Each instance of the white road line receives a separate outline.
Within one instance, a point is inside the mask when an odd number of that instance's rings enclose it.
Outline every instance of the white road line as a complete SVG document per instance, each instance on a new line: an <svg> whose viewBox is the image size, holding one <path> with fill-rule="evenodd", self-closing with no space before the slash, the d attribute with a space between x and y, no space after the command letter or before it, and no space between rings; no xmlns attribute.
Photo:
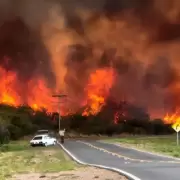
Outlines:
<svg viewBox="0 0 180 180"><path fill-rule="evenodd" d="M167 159L172 159L170 162L170 160L160 161L162 160L155 161L153 160L149 161L151 160L141 159L134 159L127 156L124 156L120 154L116 153L114 153L105 149L106 148L101 148L97 146L95 146L90 143L82 141L76 141L82 143L88 146L98 150L101 151L105 152L109 154L114 155L119 158L124 158L124 160L128 160L136 162L152 162L167 163L180 163L180 161L175 160L173 161L173 158L169 158ZM108 144L115 145L119 147L123 147L122 146L114 144L102 142L105 144ZM151 155L155 156L159 156L157 155L151 154ZM132 150L137 150L135 149L134 149ZM141 150L140 152L142 153Z"/></svg>
<svg viewBox="0 0 180 180"><path fill-rule="evenodd" d="M127 147L121 143L116 144L118 143L113 143L98 141L105 144L109 144L124 148L134 150L140 152L145 153L158 157L160 157L172 159L180 161L180 158L178 158L171 156L160 154L155 152L151 152L144 150L139 149L132 147Z"/></svg>
<svg viewBox="0 0 180 180"><path fill-rule="evenodd" d="M90 143L82 141L77 141L84 144L88 146L103 152L113 155L119 158L123 158L124 160L128 160L132 161L136 162L134 161L139 162L153 162L153 161L141 159L134 159L127 156L124 156L120 154L113 152L106 150L108 149L97 147L99 146L95 146Z"/></svg>
<svg viewBox="0 0 180 180"><path fill-rule="evenodd" d="M86 163L80 160L76 157L69 151L60 143L58 141L58 143L61 147L72 159L80 164L85 165L86 165L99 168L110 170L116 172L117 172L122 175L126 176L129 180L141 180L141 179L135 176L134 175L127 172L123 170L117 168L107 167L109 166L104 166L96 164L92 164Z"/></svg>

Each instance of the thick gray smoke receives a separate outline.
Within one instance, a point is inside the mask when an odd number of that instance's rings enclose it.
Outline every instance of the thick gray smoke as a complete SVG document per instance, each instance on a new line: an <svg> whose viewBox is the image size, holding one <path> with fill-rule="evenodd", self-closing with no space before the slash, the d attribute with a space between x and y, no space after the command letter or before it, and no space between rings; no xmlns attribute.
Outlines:
<svg viewBox="0 0 180 180"><path fill-rule="evenodd" d="M26 1L2 0L0 3L0 48L0 65L6 69L17 72L19 79L25 82L33 77L40 76L38 75L43 75L51 80L51 82L55 82L52 71L50 65L50 59L48 51L44 45L39 32L38 27L43 21L46 17L45 14L48 10L48 6L46 9L46 4L41 1L30 1Z"/></svg>
<svg viewBox="0 0 180 180"><path fill-rule="evenodd" d="M180 12L179 6L173 1L164 0L165 2L149 0L97 0L95 1L89 0L0 0L0 65L9 70L17 71L20 79L25 81L37 76L44 76L51 85L59 84L58 88L66 89L67 93L73 98L77 100L79 98L79 105L84 95L84 90L88 82L88 79L91 73L100 68L113 67L117 74L110 96L118 101L123 98L151 110L168 108L180 102L174 102L168 105L165 103L169 97L175 96L173 90L178 81L179 59L179 52L177 48L178 44L180 22L178 20ZM49 39L44 40L44 35L42 30L47 30ZM47 25L51 19L54 23L51 28Z"/></svg>

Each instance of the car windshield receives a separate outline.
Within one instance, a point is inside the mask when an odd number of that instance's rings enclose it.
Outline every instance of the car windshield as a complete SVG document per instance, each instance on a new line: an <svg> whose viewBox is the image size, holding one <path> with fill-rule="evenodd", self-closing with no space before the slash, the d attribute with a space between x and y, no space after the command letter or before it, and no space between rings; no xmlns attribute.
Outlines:
<svg viewBox="0 0 180 180"><path fill-rule="evenodd" d="M41 140L42 138L42 136L37 136L32 139L34 140Z"/></svg>

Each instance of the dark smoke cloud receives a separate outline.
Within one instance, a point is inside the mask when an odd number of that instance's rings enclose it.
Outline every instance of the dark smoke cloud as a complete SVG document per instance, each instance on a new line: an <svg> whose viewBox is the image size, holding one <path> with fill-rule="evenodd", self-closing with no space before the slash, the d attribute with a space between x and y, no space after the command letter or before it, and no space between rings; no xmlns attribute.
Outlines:
<svg viewBox="0 0 180 180"><path fill-rule="evenodd" d="M87 63L87 58L92 56L92 52L90 47L85 46L78 44L77 45L73 45L70 47L69 48L69 52L66 63L67 69L68 71L66 75L65 80L68 86L68 90L69 94L70 94L77 98L78 95L78 99L82 99L84 91L85 84L87 83L88 79L89 72L88 71L91 67L91 66L88 61Z"/></svg>
<svg viewBox="0 0 180 180"><path fill-rule="evenodd" d="M108 15L113 16L111 15L116 15L118 13L127 9L130 9L141 10L142 12L149 7L150 3L150 0L127 0L129 1L125 0L106 0L105 3L104 8L104 12Z"/></svg>
<svg viewBox="0 0 180 180"><path fill-rule="evenodd" d="M131 1L103 0L99 0L95 2L88 0L78 0L80 1L64 0L59 1L55 0L50 2L40 0L35 2L26 0L24 1L20 0L16 2L12 0L2 0L0 4L1 16L0 39L0 43L1 49L0 53L2 64L8 69L12 70L16 70L21 78L28 79L36 73L43 73L51 79L53 78L50 67L49 62L49 55L41 40L40 35L33 30L34 26L38 27L39 23L45 20L47 17L48 8L54 3L58 3L63 10L63 14L66 18L67 27L71 28L77 32L83 37L84 29L81 17L77 17L75 10L78 8L93 10L100 12L106 12L112 14L120 11L125 8L137 7L142 6L143 2L139 0ZM109 52L104 52L100 64L104 63L109 64L108 60L110 55L108 55L110 50L106 50ZM2 58L6 55L9 59L8 63ZM78 55L79 61L83 58ZM74 60L77 59L76 57L73 57ZM88 40L85 38L86 42ZM83 49L78 51L83 51Z"/></svg>
<svg viewBox="0 0 180 180"><path fill-rule="evenodd" d="M157 40L158 41L165 41L165 42L176 40L180 40L180 23L176 24L178 23L171 24L173 23L165 23L161 25L158 31Z"/></svg>
<svg viewBox="0 0 180 180"><path fill-rule="evenodd" d="M124 98L146 108L150 106L163 107L164 99L171 96L166 94L165 90L177 81L177 74L175 72L172 58L158 58L165 56L163 51L156 52L157 45L163 46L169 42L179 39L179 24L178 20L174 21L169 18L164 11L161 11L161 4L157 5L160 1L150 0L54 0L0 0L0 64L8 70L15 70L20 78L25 81L35 76L42 75L46 77L52 84L55 84L55 79L51 65L51 59L49 51L45 45L40 29L42 24L49 20L51 14L50 10L57 7L59 8L58 15L55 17L59 19L65 18L62 27L58 24L57 28L47 35L53 36L57 33L61 34L64 31L73 35L71 46L68 47L68 54L65 58L65 62L66 72L64 80L67 87L67 91L75 97L83 98L84 90L88 82L89 75L96 69L107 67L113 67L117 74L115 83L111 91L111 96L118 101ZM58 63L63 60L57 58ZM150 57L147 61L148 54ZM142 54L141 58L138 54ZM83 13L88 16L83 16Z"/></svg>
<svg viewBox="0 0 180 180"><path fill-rule="evenodd" d="M0 28L0 64L4 66L7 70L12 70L18 72L19 78L26 80L31 79L33 74L34 75L37 73L44 73L42 72L48 73L45 75L48 75L49 67L48 62L49 64L49 56L46 50L37 34L29 29L24 23L21 19L14 19L16 20L6 21Z"/></svg>
<svg viewBox="0 0 180 180"><path fill-rule="evenodd" d="M87 47L93 51L98 47L101 54L97 56L92 53L91 55L87 54L85 49L81 48L69 59L76 64L70 63L67 65L68 73L66 74L67 84L76 84L76 92L83 92L83 87L86 86L89 75L93 70L95 68L113 67L118 74L110 95L113 98L119 101L123 98L129 101L144 107L145 108L151 108L160 109L165 107L170 97L165 90L178 81L178 77L176 71L173 66L173 61L170 59L161 51L154 56L147 63L145 59L138 59L135 55L136 46L134 42L134 48L130 47L120 47L124 50L121 50L122 54L118 53L119 47L110 46L111 41L119 41L115 39L109 39L109 42L104 39L109 38L105 36L102 43L90 38L87 31L88 27L94 27L99 24L102 17L107 20L110 26L112 21L114 20L108 17L115 17L117 21L125 18L129 28L139 27L142 31L137 33L146 33L147 37L147 41L145 43L143 48L147 46L155 47L158 43L162 47L166 44L171 41L179 39L179 26L178 22L173 23L167 18L165 13L161 12L158 8L160 8L162 4L156 7L157 1L149 0L134 0L130 1L122 0L101 0L97 1L84 1L87 3L80 1L68 4L68 1L61 6L64 7L67 20L67 26L77 33L84 40ZM84 23L83 18L76 14L72 7L77 7L95 11L89 20ZM139 36L135 31L133 36ZM76 76L79 81L74 81ZM80 72L85 76L80 76ZM137 47L140 42L137 41ZM118 27L115 26L113 30ZM123 36L121 33L119 36ZM149 66L146 68L143 66Z"/></svg>
<svg viewBox="0 0 180 180"><path fill-rule="evenodd" d="M1 11L2 15L0 30L0 63L4 68L8 70L17 72L19 79L25 82L33 77L40 76L42 75L51 80L50 81L52 86L55 81L52 71L50 67L50 57L48 52L42 41L41 37L38 31L35 31L29 22L27 21L34 12L31 8L31 14L23 14L24 8L28 11L28 9L22 1L18 1L15 5L15 1L8 1L1 1L0 6ZM22 17L21 15L26 15Z"/></svg>
<svg viewBox="0 0 180 180"><path fill-rule="evenodd" d="M177 75L175 69L172 68L169 59L161 57L160 57L148 67L147 71L144 77L144 84L146 88L151 88L151 86L156 85L162 88L166 88L170 86L172 84L177 81Z"/></svg>

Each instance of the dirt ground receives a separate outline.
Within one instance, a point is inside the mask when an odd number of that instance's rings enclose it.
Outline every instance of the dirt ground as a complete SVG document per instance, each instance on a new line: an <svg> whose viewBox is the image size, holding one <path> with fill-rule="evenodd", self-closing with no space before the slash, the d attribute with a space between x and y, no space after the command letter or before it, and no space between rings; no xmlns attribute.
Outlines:
<svg viewBox="0 0 180 180"><path fill-rule="evenodd" d="M40 174L36 173L24 174L18 174L12 177L11 180L26 180L24 179L33 180L94 180L126 180L128 179L122 176L117 173L101 169L90 167L86 167L84 168L79 168L76 170L72 171L68 171L56 173L46 173Z"/></svg>

